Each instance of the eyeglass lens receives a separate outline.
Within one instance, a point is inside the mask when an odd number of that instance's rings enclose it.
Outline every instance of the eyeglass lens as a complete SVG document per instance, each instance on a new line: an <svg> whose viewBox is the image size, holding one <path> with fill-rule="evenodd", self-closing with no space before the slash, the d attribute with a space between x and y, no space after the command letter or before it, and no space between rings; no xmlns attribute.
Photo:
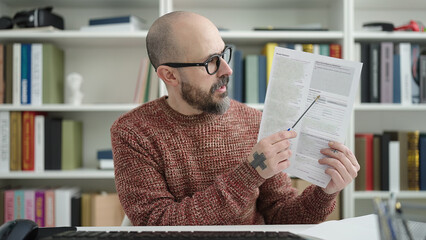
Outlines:
<svg viewBox="0 0 426 240"><path fill-rule="evenodd" d="M210 62L208 63L207 68L209 73L211 74L216 73L220 65L220 61L219 57L223 56L224 61L227 63L229 63L231 58L231 49L227 47L223 53L224 54L213 56Z"/></svg>

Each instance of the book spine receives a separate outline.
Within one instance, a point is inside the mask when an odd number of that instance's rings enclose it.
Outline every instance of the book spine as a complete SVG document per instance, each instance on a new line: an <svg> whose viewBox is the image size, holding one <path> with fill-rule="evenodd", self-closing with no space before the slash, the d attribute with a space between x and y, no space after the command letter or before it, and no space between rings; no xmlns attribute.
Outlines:
<svg viewBox="0 0 426 240"><path fill-rule="evenodd" d="M5 103L10 104L14 103L13 102L13 44L7 44L5 48L5 74L5 82L6 86L5 93Z"/></svg>
<svg viewBox="0 0 426 240"><path fill-rule="evenodd" d="M100 25L109 24L126 23L130 23L131 21L131 16L125 16L121 17L106 18L100 19L90 19L89 21L89 25Z"/></svg>
<svg viewBox="0 0 426 240"><path fill-rule="evenodd" d="M35 193L35 221L39 227L44 227L45 225L45 215L44 217L45 209L45 195L44 190L37 190Z"/></svg>
<svg viewBox="0 0 426 240"><path fill-rule="evenodd" d="M21 44L19 43L14 43L13 46L13 97L13 104L18 105L21 103Z"/></svg>
<svg viewBox="0 0 426 240"><path fill-rule="evenodd" d="M259 72L259 78L258 76L259 81L259 85L258 89L259 93L258 92L259 98L259 103L263 103L265 102L266 92L266 87L267 89L266 82L266 57L263 55L259 55L258 57L259 69L258 74Z"/></svg>
<svg viewBox="0 0 426 240"><path fill-rule="evenodd" d="M341 60L342 56L342 48L340 44L339 44L334 43L330 44L330 57L340 58Z"/></svg>
<svg viewBox="0 0 426 240"><path fill-rule="evenodd" d="M370 56L370 47L368 43L361 43L361 61L363 62L363 66L361 74L361 102L364 103L369 103L370 101L370 91L371 93L370 86Z"/></svg>
<svg viewBox="0 0 426 240"><path fill-rule="evenodd" d="M34 105L41 105L42 103L42 88L43 90L42 81L43 72L42 65L42 44L36 43L38 44L32 44L31 49L31 100L31 104Z"/></svg>
<svg viewBox="0 0 426 240"><path fill-rule="evenodd" d="M421 55L420 58L419 68L420 76L419 74L420 84L420 99L421 103L426 103L426 55Z"/></svg>
<svg viewBox="0 0 426 240"><path fill-rule="evenodd" d="M376 103L380 102L380 68L379 70L380 62L380 48L378 43L371 43L370 46L370 102L372 102Z"/></svg>
<svg viewBox="0 0 426 240"><path fill-rule="evenodd" d="M34 124L35 112L28 111L24 111L23 113L22 128L22 170L29 171L33 171L34 169Z"/></svg>
<svg viewBox="0 0 426 240"><path fill-rule="evenodd" d="M4 193L4 199L5 197L4 204L5 204L4 207L5 211L4 212L4 221L7 222L13 220L14 220L15 213L14 212L15 207L14 204L14 190L6 190Z"/></svg>
<svg viewBox="0 0 426 240"><path fill-rule="evenodd" d="M45 167L45 145L44 147L45 141L45 116L43 115L36 115L35 118L34 123L35 127L34 132L34 159L35 171L40 172L44 171Z"/></svg>
<svg viewBox="0 0 426 240"><path fill-rule="evenodd" d="M420 55L420 48L419 44L413 44L415 43L411 44L411 59L410 63L411 77L411 84L412 96L411 94L412 103L419 103L420 94L419 83L419 74L417 70L418 70L418 63Z"/></svg>
<svg viewBox="0 0 426 240"><path fill-rule="evenodd" d="M411 44L409 43L399 43L400 65L400 70L401 92L401 104L403 105L407 105L411 104L412 100L411 74Z"/></svg>
<svg viewBox="0 0 426 240"><path fill-rule="evenodd" d="M20 219L24 218L25 214L25 201L24 190L15 190L14 193L14 219Z"/></svg>
<svg viewBox="0 0 426 240"><path fill-rule="evenodd" d="M22 169L22 113L18 111L12 111L10 114L10 170L13 171L21 171Z"/></svg>
<svg viewBox="0 0 426 240"><path fill-rule="evenodd" d="M45 214L45 227L55 227L55 198L54 191L53 189L49 189L45 191Z"/></svg>
<svg viewBox="0 0 426 240"><path fill-rule="evenodd" d="M380 48L381 46L380 55L381 53L380 66L381 66L380 73L380 103L393 103L393 42L382 42Z"/></svg>
<svg viewBox="0 0 426 240"><path fill-rule="evenodd" d="M248 103L257 103L259 102L258 93L259 80L258 79L258 59L257 55L247 55L245 61L245 102Z"/></svg>
<svg viewBox="0 0 426 240"><path fill-rule="evenodd" d="M21 104L31 104L31 44L22 44L21 47Z"/></svg>
<svg viewBox="0 0 426 240"><path fill-rule="evenodd" d="M328 44L320 44L320 55L329 56L330 56L330 48Z"/></svg>
<svg viewBox="0 0 426 240"><path fill-rule="evenodd" d="M407 136L408 140L408 159L407 163L408 179L408 190L411 190L416 191L420 190L419 183L419 131L414 131L412 132L408 132Z"/></svg>
<svg viewBox="0 0 426 240"><path fill-rule="evenodd" d="M2 44L0 44L0 104L4 104L5 102L6 89L5 84L5 74L4 76L5 68L5 58L4 60L5 54L4 55L5 50L5 46Z"/></svg>
<svg viewBox="0 0 426 240"><path fill-rule="evenodd" d="M401 103L401 92L400 65L400 55L396 53L395 52L393 59L393 103Z"/></svg>
<svg viewBox="0 0 426 240"><path fill-rule="evenodd" d="M233 55L234 59L234 85L233 87L234 91L233 95L235 100L241 102L243 102L243 66L242 53L240 50L236 50Z"/></svg>
<svg viewBox="0 0 426 240"><path fill-rule="evenodd" d="M419 139L419 173L419 186L422 191L426 190L426 134L420 134Z"/></svg>
<svg viewBox="0 0 426 240"><path fill-rule="evenodd" d="M24 196L25 202L25 219L29 219L30 220L35 221L35 191L30 189L26 190L25 190Z"/></svg>
<svg viewBox="0 0 426 240"><path fill-rule="evenodd" d="M400 148L400 142L398 141L390 141L389 146L389 163L393 163L389 165L389 190L395 192L401 191L400 190L400 171L399 166L400 160L399 162Z"/></svg>
<svg viewBox="0 0 426 240"><path fill-rule="evenodd" d="M9 172L10 170L10 112L8 111L0 111L0 172Z"/></svg>

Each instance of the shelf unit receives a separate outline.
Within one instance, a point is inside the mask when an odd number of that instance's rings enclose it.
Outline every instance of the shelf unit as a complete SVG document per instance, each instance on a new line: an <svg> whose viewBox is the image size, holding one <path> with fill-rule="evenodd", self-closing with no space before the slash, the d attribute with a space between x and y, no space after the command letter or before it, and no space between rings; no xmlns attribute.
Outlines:
<svg viewBox="0 0 426 240"><path fill-rule="evenodd" d="M188 0L124 0L120 1L108 0L45 0L41 4L54 6L53 11L65 17L65 30L41 32L25 30L15 31L0 31L0 42L47 42L56 44L65 51L65 73L78 72L85 78L81 89L85 95L81 106L60 105L28 106L0 105L0 111L23 111L28 110L48 112L49 114L83 121L84 130L83 141L84 170L35 173L26 172L12 173L0 173L0 185L9 184L26 186L45 185L76 185L86 189L114 189L113 171L96 171L96 150L110 147L109 129L116 117L138 106L131 103L141 58L146 57L145 42L147 31L125 33L121 32L80 32L79 28L87 24L89 18L132 14L144 18L148 28L157 17L173 10L185 10L197 12L209 18L219 27L226 28L221 34L226 43L233 43L246 54L259 53L266 42L337 43L342 45L343 59L355 60L355 41L408 41L426 44L426 34L401 32L397 33L363 32L361 28L363 22L382 20L390 21L399 26L410 19L426 21L424 14L426 7L422 0L407 0L402 2L397 0L308 0L304 1L294 0L233 0L204 1ZM426 127L416 120L426 115L425 105L407 106L371 104L357 104L355 106L346 144L354 150L353 136L355 132L380 130L386 127L391 127L400 129L418 126L419 130L426 131ZM344 190L342 207L343 217L357 216L371 210L369 204L374 196L386 197L389 193L385 192L355 192L353 183ZM28 10L38 7L36 1L26 0L0 0L0 16L7 15L11 16L21 10ZM307 25L317 23L331 31L252 31L253 27L273 26L280 27ZM397 195L407 199L425 200L426 196L421 192L402 192ZM261 110L262 104L250 105ZM398 126L402 121L408 121L404 126ZM165 94L164 85L160 94Z"/></svg>

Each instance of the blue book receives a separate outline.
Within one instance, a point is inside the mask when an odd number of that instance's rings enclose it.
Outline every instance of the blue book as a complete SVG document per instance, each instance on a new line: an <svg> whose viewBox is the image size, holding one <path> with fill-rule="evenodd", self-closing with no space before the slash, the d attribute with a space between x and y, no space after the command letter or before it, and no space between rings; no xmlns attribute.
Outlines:
<svg viewBox="0 0 426 240"><path fill-rule="evenodd" d="M401 103L401 89L400 62L400 55L398 54L394 54L393 61L393 103Z"/></svg>
<svg viewBox="0 0 426 240"><path fill-rule="evenodd" d="M14 191L14 213L15 219L21 219L25 218L25 205L24 190L20 189L18 191L18 189Z"/></svg>
<svg viewBox="0 0 426 240"><path fill-rule="evenodd" d="M21 104L31 104L31 44L22 44L21 47Z"/></svg>
<svg viewBox="0 0 426 240"><path fill-rule="evenodd" d="M113 159L113 154L111 149L106 149L108 150L98 150L97 153L97 157L98 161L100 159Z"/></svg>
<svg viewBox="0 0 426 240"><path fill-rule="evenodd" d="M419 184L420 190L426 190L426 134L421 133L419 137Z"/></svg>
<svg viewBox="0 0 426 240"><path fill-rule="evenodd" d="M262 55L259 55L258 64L259 64L259 68L258 72L259 76L259 85L258 89L259 93L258 95L259 99L259 103L264 103L265 101L267 85L266 82L267 75L266 71L266 56Z"/></svg>
<svg viewBox="0 0 426 240"><path fill-rule="evenodd" d="M233 58L234 64L234 72L233 70L234 78L233 91L233 96L236 101L243 102L243 93L244 89L243 82L243 65L242 52L239 50L235 50Z"/></svg>
<svg viewBox="0 0 426 240"><path fill-rule="evenodd" d="M109 24L128 23L132 23L136 21L137 22L142 22L142 19L139 18L135 16L121 16L117 17L111 17L107 18L91 19L89 21L89 25L102 25Z"/></svg>

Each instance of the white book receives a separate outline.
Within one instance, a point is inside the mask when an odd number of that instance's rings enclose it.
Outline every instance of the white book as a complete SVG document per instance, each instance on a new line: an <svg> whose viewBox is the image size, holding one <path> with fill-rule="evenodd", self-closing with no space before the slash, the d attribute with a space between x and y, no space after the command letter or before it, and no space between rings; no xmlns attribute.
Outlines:
<svg viewBox="0 0 426 240"><path fill-rule="evenodd" d="M299 51L303 51L303 45L301 44L294 44L294 50Z"/></svg>
<svg viewBox="0 0 426 240"><path fill-rule="evenodd" d="M313 54L315 54L319 55L320 53L320 48L319 44L313 44Z"/></svg>
<svg viewBox="0 0 426 240"><path fill-rule="evenodd" d="M98 161L99 169L104 170L113 170L114 168L114 163L113 159L98 159Z"/></svg>
<svg viewBox="0 0 426 240"><path fill-rule="evenodd" d="M43 115L36 115L35 118L34 123L35 127L34 132L35 139L34 140L34 158L35 170L36 172L40 172L44 171L45 167L45 116Z"/></svg>
<svg viewBox="0 0 426 240"><path fill-rule="evenodd" d="M10 170L10 112L8 111L1 111L0 114L0 172L9 172Z"/></svg>
<svg viewBox="0 0 426 240"><path fill-rule="evenodd" d="M400 189L400 166L399 168L400 162L400 145L399 141L390 141L389 144L389 190L392 192L398 192Z"/></svg>
<svg viewBox="0 0 426 240"><path fill-rule="evenodd" d="M55 189L55 223L56 227L58 227L71 226L71 218L72 214L71 203L72 196L79 193L80 190L76 187L63 187Z"/></svg>
<svg viewBox="0 0 426 240"><path fill-rule="evenodd" d="M43 90L42 81L42 75L43 77L42 68L42 48L43 48L42 44L38 43L34 43L31 47L31 105L42 105L42 88Z"/></svg>
<svg viewBox="0 0 426 240"><path fill-rule="evenodd" d="M401 96L401 104L404 105L410 105L412 102L412 88L411 83L412 85L411 63L411 44L409 43L399 43L400 64L400 68Z"/></svg>
<svg viewBox="0 0 426 240"><path fill-rule="evenodd" d="M22 104L21 103L21 53L21 44L19 43L14 43L13 46L13 91L13 104L18 105Z"/></svg>
<svg viewBox="0 0 426 240"><path fill-rule="evenodd" d="M354 45L354 49L353 60L357 62L361 62L361 43L357 42ZM355 103L361 104L361 88L359 85L357 93L355 97ZM367 66L362 66L365 67Z"/></svg>
<svg viewBox="0 0 426 240"><path fill-rule="evenodd" d="M24 218L27 219L34 221L35 221L35 190L33 189L26 189L24 193L24 201L25 205Z"/></svg>

